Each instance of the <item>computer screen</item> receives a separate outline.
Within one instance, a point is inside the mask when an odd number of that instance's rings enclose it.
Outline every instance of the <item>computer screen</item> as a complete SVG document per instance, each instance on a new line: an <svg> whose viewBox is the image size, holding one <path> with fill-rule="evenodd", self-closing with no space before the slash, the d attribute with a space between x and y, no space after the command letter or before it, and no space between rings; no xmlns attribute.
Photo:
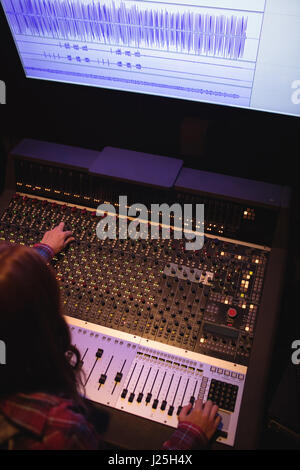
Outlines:
<svg viewBox="0 0 300 470"><path fill-rule="evenodd" d="M300 0L182 0L178 1L138 0L1 0L26 76L32 78L91 86L244 108L296 116L300 116Z"/></svg>

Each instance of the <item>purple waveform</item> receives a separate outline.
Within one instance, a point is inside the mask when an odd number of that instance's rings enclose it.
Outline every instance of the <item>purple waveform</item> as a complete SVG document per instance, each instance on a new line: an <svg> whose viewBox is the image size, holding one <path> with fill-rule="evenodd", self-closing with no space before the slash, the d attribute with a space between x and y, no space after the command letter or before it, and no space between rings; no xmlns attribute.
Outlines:
<svg viewBox="0 0 300 470"><path fill-rule="evenodd" d="M36 36L68 40L76 40L117 45L154 48L234 59L243 57L245 47L247 24L247 17L203 14L189 11L175 13L167 10L167 6L154 9L145 9L145 4L128 6L122 2L118 5L113 1L108 4L95 2L85 3L73 0L19 0L12 2L6 2L6 5L12 4L7 13L10 18L15 34L30 34Z"/></svg>

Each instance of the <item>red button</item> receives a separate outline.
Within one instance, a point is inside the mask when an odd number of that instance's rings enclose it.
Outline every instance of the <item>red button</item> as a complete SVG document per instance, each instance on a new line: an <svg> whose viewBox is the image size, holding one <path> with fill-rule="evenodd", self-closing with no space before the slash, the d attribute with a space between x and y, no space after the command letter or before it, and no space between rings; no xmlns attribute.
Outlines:
<svg viewBox="0 0 300 470"><path fill-rule="evenodd" d="M237 310L234 308L229 308L227 312L227 315L231 318L235 318L237 315Z"/></svg>

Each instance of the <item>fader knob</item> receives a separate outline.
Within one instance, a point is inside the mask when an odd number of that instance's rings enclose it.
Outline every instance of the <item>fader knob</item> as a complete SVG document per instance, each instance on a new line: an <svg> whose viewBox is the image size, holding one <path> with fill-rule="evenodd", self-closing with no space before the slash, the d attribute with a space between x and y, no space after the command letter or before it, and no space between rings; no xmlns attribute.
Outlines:
<svg viewBox="0 0 300 470"><path fill-rule="evenodd" d="M167 405L167 401L165 400L164 399L161 405L161 410L164 411L165 410Z"/></svg>
<svg viewBox="0 0 300 470"><path fill-rule="evenodd" d="M99 379L99 384L103 385L104 384L105 384L107 378L106 374L101 374L101 375Z"/></svg>
<svg viewBox="0 0 300 470"><path fill-rule="evenodd" d="M155 409L157 409L158 403L158 399L155 399L153 402L152 408Z"/></svg>
<svg viewBox="0 0 300 470"><path fill-rule="evenodd" d="M149 403L151 400L152 394L150 393L148 393L146 399L146 403Z"/></svg>

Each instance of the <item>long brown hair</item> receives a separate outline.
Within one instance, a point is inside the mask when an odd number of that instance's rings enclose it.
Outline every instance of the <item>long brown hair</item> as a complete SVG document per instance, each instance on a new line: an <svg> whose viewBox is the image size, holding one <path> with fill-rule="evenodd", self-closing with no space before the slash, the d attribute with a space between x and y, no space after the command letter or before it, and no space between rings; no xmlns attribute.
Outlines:
<svg viewBox="0 0 300 470"><path fill-rule="evenodd" d="M0 339L6 343L6 365L0 365L0 397L5 397L21 392L25 393L40 392L62 394L82 404L78 391L80 378L79 369L80 357L79 353L71 344L70 332L61 312L59 289L54 272L34 249L18 245L12 245L5 242L0 244ZM74 366L70 364L68 357L71 353L75 357Z"/></svg>

